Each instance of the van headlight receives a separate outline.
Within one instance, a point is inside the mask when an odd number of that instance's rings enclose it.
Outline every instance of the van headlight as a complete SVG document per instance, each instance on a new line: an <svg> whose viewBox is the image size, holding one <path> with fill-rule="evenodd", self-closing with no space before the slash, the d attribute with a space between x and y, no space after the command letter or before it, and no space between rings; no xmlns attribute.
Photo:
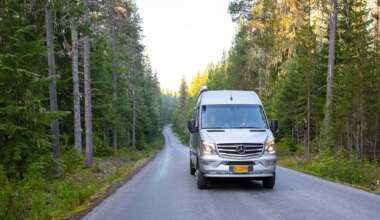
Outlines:
<svg viewBox="0 0 380 220"><path fill-rule="evenodd" d="M273 140L269 141L268 141L265 146L265 153L270 154L274 154L275 152L275 141Z"/></svg>
<svg viewBox="0 0 380 220"><path fill-rule="evenodd" d="M203 155L207 155L216 154L215 148L215 144L205 141L202 141L201 144L201 151Z"/></svg>

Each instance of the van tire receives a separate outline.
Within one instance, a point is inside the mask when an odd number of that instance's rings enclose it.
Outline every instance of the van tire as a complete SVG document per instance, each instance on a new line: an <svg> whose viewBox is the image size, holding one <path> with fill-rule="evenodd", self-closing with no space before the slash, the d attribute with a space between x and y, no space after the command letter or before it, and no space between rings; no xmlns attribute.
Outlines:
<svg viewBox="0 0 380 220"><path fill-rule="evenodd" d="M273 189L275 184L275 174L274 172L272 177L268 177L263 179L263 187L267 189Z"/></svg>
<svg viewBox="0 0 380 220"><path fill-rule="evenodd" d="M193 165L191 158L190 159L190 173L191 175L195 175L196 169Z"/></svg>
<svg viewBox="0 0 380 220"><path fill-rule="evenodd" d="M197 182L198 189L202 190L203 189L207 189L207 180L203 173L200 169L198 169Z"/></svg>

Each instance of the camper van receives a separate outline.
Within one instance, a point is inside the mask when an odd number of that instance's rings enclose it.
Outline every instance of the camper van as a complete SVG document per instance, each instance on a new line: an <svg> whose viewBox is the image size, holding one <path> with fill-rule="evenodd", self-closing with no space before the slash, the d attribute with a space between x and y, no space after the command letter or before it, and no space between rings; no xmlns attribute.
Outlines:
<svg viewBox="0 0 380 220"><path fill-rule="evenodd" d="M208 181L217 178L244 178L262 180L264 188L272 189L275 184L275 175L276 163L275 142L273 132L278 132L278 124L277 120L272 120L269 125L262 103L256 93L252 91L208 91L205 86L200 92L196 100L191 120L188 123L188 129L190 133L190 175L196 175L198 188L203 189L207 188Z"/></svg>

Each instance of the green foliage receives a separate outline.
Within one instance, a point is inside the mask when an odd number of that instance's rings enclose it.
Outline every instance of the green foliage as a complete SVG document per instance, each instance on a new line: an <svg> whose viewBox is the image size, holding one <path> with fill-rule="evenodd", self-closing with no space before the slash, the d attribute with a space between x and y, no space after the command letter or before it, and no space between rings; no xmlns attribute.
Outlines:
<svg viewBox="0 0 380 220"><path fill-rule="evenodd" d="M362 0L353 2L338 1L338 38L336 48L336 63L334 80L331 130L326 134L323 122L325 113L327 61L328 52L327 43L328 17L324 17L323 12L328 9L313 1L287 1L277 2L265 0L254 1L248 0L236 0L231 2L229 10L233 18L239 25L232 47L220 62L207 68L208 79L206 82L209 89L253 90L257 92L262 100L269 118L277 118L280 123L280 133L275 136L280 143L285 143L283 149L285 154L293 154L297 151L308 153L317 153L323 148L336 148L343 145L349 152L354 152L357 159L379 160L379 103L380 81L378 43L378 22L367 18L376 19L376 15L369 14L368 8L372 6L375 12L379 7ZM194 95L197 82L194 80L189 90L190 97ZM174 124L175 131L184 139L181 126ZM189 102L188 108L192 108L193 104Z"/></svg>
<svg viewBox="0 0 380 220"><path fill-rule="evenodd" d="M149 59L144 56L144 48L141 42L142 36L141 20L134 1L116 1L116 57L112 55L112 42L109 35L111 31L109 13L111 5L107 2L93 2L90 9L95 16L91 16L91 25L84 24L82 19L84 8L82 1L74 0L52 1L54 32L54 47L57 76L48 77L46 37L45 26L45 9L47 1L31 1L11 0L0 2L0 156L0 219L47 219L64 214L77 207L106 184L122 175L122 171L108 179L102 174L95 172L105 170L101 158L98 167L93 170L84 168L84 156L76 151L73 145L73 104L72 59L71 25L74 20L78 27L79 49L79 75L80 95L83 96L83 77L82 36L89 34L91 39L92 111L94 154L100 157L109 157L114 154L126 158L125 163L129 164L147 156L157 149L161 142L162 120L161 96L157 75L151 69ZM51 154L52 140L50 124L53 119L58 119L60 123L61 158L54 162ZM50 113L49 86L50 82L56 82L58 99L59 112ZM114 127L119 132L117 137L119 153L112 150L113 132ZM132 127L133 109L132 100L136 98L136 128ZM54 163L59 163L62 173L61 177L53 176ZM135 129L137 148L130 152L132 132ZM80 108L83 116L84 101L82 97ZM116 87L112 77L116 72ZM85 130L81 136L84 141Z"/></svg>
<svg viewBox="0 0 380 220"><path fill-rule="evenodd" d="M188 88L185 78L182 78L177 105L176 109L173 116L173 127L174 131L178 134L180 139L185 143L187 142L188 137L187 124L191 117L191 113L189 114L188 112L192 112L192 108L194 100L190 97L189 99Z"/></svg>
<svg viewBox="0 0 380 220"><path fill-rule="evenodd" d="M61 158L62 170L64 173L70 174L74 173L83 168L83 166L85 163L85 159L84 155L78 153L74 147L73 146L69 146L62 149L62 154Z"/></svg>
<svg viewBox="0 0 380 220"><path fill-rule="evenodd" d="M41 30L38 25L41 24L30 19L27 19L31 12L25 9L22 1L7 1L2 3L2 7L8 8L1 13L0 22L0 63L0 108L0 162L8 178L13 179L22 179L29 165L36 161L40 156L47 156L50 152L50 138L49 134L50 121L54 118L63 118L64 113L50 114L47 109L48 91L49 82L56 79L48 78L44 78L46 67L45 61L46 57L45 55L46 47L41 34ZM39 10L39 5L31 5L30 11Z"/></svg>
<svg viewBox="0 0 380 220"><path fill-rule="evenodd" d="M340 8L339 12L343 19L338 22L338 34L341 36L337 42L337 61L336 76L334 82L335 99L333 101L333 115L332 128L330 136L334 140L333 144L340 145L340 139L343 139L348 151L354 151L357 158L364 158L371 155L365 155L363 141L376 139L373 132L379 128L372 127L373 121L377 121L378 112L372 111L368 107L372 106L373 101L367 98L377 99L374 90L377 86L371 87L372 81L379 76L379 72L373 72L373 63L367 62L373 58L371 48L374 43L368 28L370 25L371 21L367 21L363 18L367 16L366 1L359 0L349 4L342 4ZM351 22L344 22L347 18ZM374 149L369 149L366 151L371 151Z"/></svg>
<svg viewBox="0 0 380 220"><path fill-rule="evenodd" d="M173 119L174 115L173 115L176 108L177 103L176 94L173 94L172 91L166 91L161 93L161 102L162 104L161 109L162 115L162 119L164 123L169 123Z"/></svg>
<svg viewBox="0 0 380 220"><path fill-rule="evenodd" d="M347 183L354 185L363 187L367 189L376 190L378 189L377 182L380 178L380 169L376 163L365 160L364 161L355 159L355 155L348 152L342 148L335 150L324 150L319 154L314 157L309 158L299 157L285 158L279 162L281 165L306 172L336 181Z"/></svg>
<svg viewBox="0 0 380 220"><path fill-rule="evenodd" d="M280 141L276 143L276 153L281 157L295 156L293 155L300 149L298 149L296 144L294 144L294 143L289 136L282 137Z"/></svg>
<svg viewBox="0 0 380 220"><path fill-rule="evenodd" d="M0 165L0 219L40 219L61 218L79 207L92 196L116 181L123 178L127 171L140 161L150 156L163 146L163 137L160 137L153 141L148 150L141 151L124 148L118 152L116 156L102 159L96 157L96 164L92 169L84 168L84 160L83 156L78 154L72 147L64 148L62 155L62 177L57 179L51 177L51 175L46 175L53 166L53 162L45 158L41 158L29 166L26 176L21 182L10 182L6 177Z"/></svg>

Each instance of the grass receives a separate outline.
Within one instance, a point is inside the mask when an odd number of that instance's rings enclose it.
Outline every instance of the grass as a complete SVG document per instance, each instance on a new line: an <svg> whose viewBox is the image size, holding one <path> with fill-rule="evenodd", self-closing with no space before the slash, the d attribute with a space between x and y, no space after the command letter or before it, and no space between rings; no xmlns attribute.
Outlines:
<svg viewBox="0 0 380 220"><path fill-rule="evenodd" d="M107 196L110 189L120 184L133 172L146 162L162 148L164 139L160 138L143 151L122 149L115 155L101 158L95 158L95 162L92 168L87 168L83 167L84 157L69 151L62 155L62 174L60 178L46 177L44 174L44 168L43 164L34 163L23 181L13 182L8 181L0 170L0 219L61 219L76 215L84 212L91 207L98 201Z"/></svg>
<svg viewBox="0 0 380 220"><path fill-rule="evenodd" d="M278 158L278 165L299 171L333 181L378 194L380 194L380 167L374 162L358 160L352 155L343 150L339 150L334 152L330 152L328 151L308 156L302 154L288 155L285 156L280 154Z"/></svg>

